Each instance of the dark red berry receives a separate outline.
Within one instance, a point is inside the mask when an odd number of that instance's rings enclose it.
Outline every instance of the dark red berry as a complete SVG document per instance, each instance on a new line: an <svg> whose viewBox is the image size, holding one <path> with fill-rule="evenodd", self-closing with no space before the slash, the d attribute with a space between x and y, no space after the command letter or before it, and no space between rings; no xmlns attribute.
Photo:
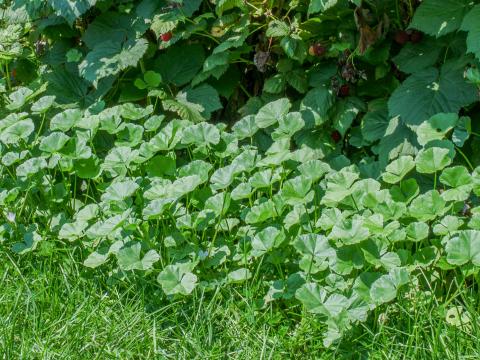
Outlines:
<svg viewBox="0 0 480 360"><path fill-rule="evenodd" d="M420 42L423 38L423 33L415 30L415 32L414 30L410 36L410 41L415 44Z"/></svg>
<svg viewBox="0 0 480 360"><path fill-rule="evenodd" d="M327 50L324 46L319 43L318 43L311 45L309 48L309 54L312 56L322 57L327 51Z"/></svg>
<svg viewBox="0 0 480 360"><path fill-rule="evenodd" d="M339 131L336 130L331 133L331 139L336 143L338 143L342 138L342 137Z"/></svg>
<svg viewBox="0 0 480 360"><path fill-rule="evenodd" d="M341 86L338 91L338 96L342 97L346 97L348 96L350 92L350 88L348 84L345 84Z"/></svg>
<svg viewBox="0 0 480 360"><path fill-rule="evenodd" d="M406 44L409 40L409 36L407 32L405 31L397 31L394 37L395 42L396 42L401 45L402 45Z"/></svg>
<svg viewBox="0 0 480 360"><path fill-rule="evenodd" d="M170 32L166 32L168 33L161 34L161 37L160 35L161 40L165 42L169 41L172 37L172 33Z"/></svg>

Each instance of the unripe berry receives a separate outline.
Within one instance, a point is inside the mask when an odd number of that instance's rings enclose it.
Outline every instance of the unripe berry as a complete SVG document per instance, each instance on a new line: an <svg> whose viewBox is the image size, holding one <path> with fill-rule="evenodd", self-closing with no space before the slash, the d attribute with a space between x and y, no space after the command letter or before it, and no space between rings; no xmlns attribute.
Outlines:
<svg viewBox="0 0 480 360"><path fill-rule="evenodd" d="M314 44L309 47L309 54L312 56L322 57L327 51L327 50L322 44L318 43Z"/></svg>

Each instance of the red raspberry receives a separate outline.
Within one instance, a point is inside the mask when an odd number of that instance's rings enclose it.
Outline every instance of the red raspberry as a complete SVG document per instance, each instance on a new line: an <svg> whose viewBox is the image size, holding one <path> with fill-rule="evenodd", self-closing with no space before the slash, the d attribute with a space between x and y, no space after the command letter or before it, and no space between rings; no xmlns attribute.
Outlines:
<svg viewBox="0 0 480 360"><path fill-rule="evenodd" d="M161 38L162 41L167 42L172 38L172 33L170 32L166 32L168 33L161 34L160 38Z"/></svg>

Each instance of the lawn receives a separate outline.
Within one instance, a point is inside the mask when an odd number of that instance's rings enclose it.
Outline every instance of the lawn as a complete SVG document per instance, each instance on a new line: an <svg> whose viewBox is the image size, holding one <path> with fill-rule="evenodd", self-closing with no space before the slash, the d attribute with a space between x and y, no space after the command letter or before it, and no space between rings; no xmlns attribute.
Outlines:
<svg viewBox="0 0 480 360"><path fill-rule="evenodd" d="M0 255L7 260L0 270L0 355L7 359L219 359L478 359L480 355L480 326L477 295L464 290L448 300L452 304L465 304L469 311L462 316L469 316L468 325L453 325L454 321L446 321L445 305L440 303L433 297L418 299L413 292L412 297L388 306L385 313L372 314L368 322L353 328L343 341L328 350L324 348L320 334L325 330L321 319L303 312L300 306L291 308L269 307L260 311L256 308L255 283L244 287L230 287L204 293L199 291L187 300L168 301L162 297L160 288L156 282L143 280L111 285L104 282L105 277L83 268L73 252L57 252L42 259L16 258L2 251Z"/></svg>

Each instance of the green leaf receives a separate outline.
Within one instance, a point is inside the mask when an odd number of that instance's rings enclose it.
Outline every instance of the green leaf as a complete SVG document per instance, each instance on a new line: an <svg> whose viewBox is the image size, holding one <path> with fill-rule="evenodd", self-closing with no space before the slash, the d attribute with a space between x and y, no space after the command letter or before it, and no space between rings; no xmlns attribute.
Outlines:
<svg viewBox="0 0 480 360"><path fill-rule="evenodd" d="M438 140L443 139L446 134L455 127L459 119L457 114L453 113L440 113L433 116L426 121L419 125L416 131L418 137L418 141L420 145L425 145L429 142L433 140Z"/></svg>
<svg viewBox="0 0 480 360"><path fill-rule="evenodd" d="M234 165L229 165L222 168L218 168L212 175L210 179L212 185L212 189L217 190L227 188L233 181L236 173L236 169Z"/></svg>
<svg viewBox="0 0 480 360"><path fill-rule="evenodd" d="M300 112L291 112L279 119L279 125L272 134L272 139L275 141L285 138L291 138L294 134L302 129L305 125L305 123Z"/></svg>
<svg viewBox="0 0 480 360"><path fill-rule="evenodd" d="M54 153L60 151L64 146L70 138L70 137L61 132L54 132L43 138L39 146L39 149L44 152L50 153Z"/></svg>
<svg viewBox="0 0 480 360"><path fill-rule="evenodd" d="M145 82L149 87L154 88L158 87L161 83L162 81L162 77L159 73L149 70L144 73L144 78Z"/></svg>
<svg viewBox="0 0 480 360"><path fill-rule="evenodd" d="M137 158L138 154L138 150L132 150L131 148L123 146L119 146L112 149L105 158L103 163L102 168L109 173L113 177L121 175L125 175L130 167L130 164Z"/></svg>
<svg viewBox="0 0 480 360"><path fill-rule="evenodd" d="M325 302L327 296L327 292L323 289L316 283L306 283L296 291L295 297L304 305L307 311L318 314L324 314L325 312L324 302Z"/></svg>
<svg viewBox="0 0 480 360"><path fill-rule="evenodd" d="M193 264L189 263L178 263L171 265L167 265L158 276L157 279L166 295L173 295L177 294L188 295L193 291L197 284L197 276L192 273L193 268Z"/></svg>
<svg viewBox="0 0 480 360"><path fill-rule="evenodd" d="M313 200L314 193L310 191L312 187L312 180L308 177L302 176L298 176L284 182L280 192L279 193L282 199L288 204L292 206L299 205L304 205L308 203Z"/></svg>
<svg viewBox="0 0 480 360"><path fill-rule="evenodd" d="M290 86L291 86L300 93L306 93L309 87L307 77L305 71L302 69L296 69L294 70L289 72L286 76L286 80Z"/></svg>
<svg viewBox="0 0 480 360"><path fill-rule="evenodd" d="M220 133L217 127L205 122L200 123L192 125L185 128L182 133L182 143L189 145L194 144L197 146L208 146L212 143L214 145L220 143Z"/></svg>
<svg viewBox="0 0 480 360"><path fill-rule="evenodd" d="M258 232L253 238L252 241L252 255L256 257L260 256L266 253L275 247L279 246L286 238L285 233L281 230L275 227L270 226Z"/></svg>
<svg viewBox="0 0 480 360"><path fill-rule="evenodd" d="M83 112L78 109L68 109L55 115L51 120L50 124L50 128L52 131L59 130L65 132L71 129L75 124L79 123L83 116Z"/></svg>
<svg viewBox="0 0 480 360"><path fill-rule="evenodd" d="M268 25L267 31L266 32L266 36L269 37L281 37L286 36L288 35L290 31L289 27L285 22L278 20L272 20Z"/></svg>
<svg viewBox="0 0 480 360"><path fill-rule="evenodd" d="M424 173L431 174L441 170L450 164L451 164L452 160L449 155L449 149L442 148L436 147L430 147L432 148L423 149L418 153L415 160L416 168L419 173Z"/></svg>
<svg viewBox="0 0 480 360"><path fill-rule="evenodd" d="M336 253L332 246L330 245L328 240L325 236L318 234L304 234L297 237L294 242L293 245L297 251L304 255L318 259L327 259L336 255Z"/></svg>
<svg viewBox="0 0 480 360"><path fill-rule="evenodd" d="M424 0L417 10L409 27L419 30L433 36L439 37L459 29L465 15L471 7L472 2L468 0Z"/></svg>
<svg viewBox="0 0 480 360"><path fill-rule="evenodd" d="M34 130L34 124L31 119L27 119L16 122L9 126L3 129L0 128L0 142L7 144L16 144L21 140L26 141L31 134Z"/></svg>
<svg viewBox="0 0 480 360"><path fill-rule="evenodd" d="M83 55L82 54L80 51L74 48L71 48L66 54L66 58L67 62L72 63L76 63L80 61Z"/></svg>
<svg viewBox="0 0 480 360"><path fill-rule="evenodd" d="M89 228L86 232L87 237L91 239L96 239L104 237L111 235L114 231L118 229L124 224L126 220L131 214L131 210L127 210L121 214L115 215L111 217L104 220L99 220Z"/></svg>
<svg viewBox="0 0 480 360"><path fill-rule="evenodd" d="M148 161L146 169L148 175L152 177L172 176L175 175L176 165L175 160L168 156L160 155L156 155ZM185 176L187 175L182 175Z"/></svg>
<svg viewBox="0 0 480 360"><path fill-rule="evenodd" d="M47 111L54 105L56 97L54 96L43 96L34 103L31 108L32 111L38 113L43 113Z"/></svg>
<svg viewBox="0 0 480 360"><path fill-rule="evenodd" d="M474 54L480 60L480 45L478 39L480 36L480 5L476 5L464 18L461 26L461 30L468 31L467 40L467 51Z"/></svg>
<svg viewBox="0 0 480 360"><path fill-rule="evenodd" d="M396 116L390 120L384 135L381 139L378 147L375 152L379 154L379 159L382 164L388 164L391 160L403 155L415 155L419 147L416 134Z"/></svg>
<svg viewBox="0 0 480 360"><path fill-rule="evenodd" d="M252 207L246 216L244 221L248 224L260 223L277 216L277 212L276 211L275 206L272 200L268 200L260 204Z"/></svg>
<svg viewBox="0 0 480 360"><path fill-rule="evenodd" d="M243 8L245 7L245 4L243 0L219 0L216 4L216 12L218 16L221 16L224 12L228 10L236 7Z"/></svg>
<svg viewBox="0 0 480 360"><path fill-rule="evenodd" d="M436 235L445 235L453 233L463 225L463 221L459 218L456 216L451 215L447 215L436 224L433 228L433 233Z"/></svg>
<svg viewBox="0 0 480 360"><path fill-rule="evenodd" d="M331 207L335 207L338 203L344 199L352 193L352 189L351 188L355 181L359 178L359 173L351 171L347 168L344 168L338 172L333 172L327 176L327 188L325 193L321 201L321 203Z"/></svg>
<svg viewBox="0 0 480 360"><path fill-rule="evenodd" d="M49 2L52 7L58 16L64 17L71 26L75 20L89 10L93 6L94 6L97 0L50 0Z"/></svg>
<svg viewBox="0 0 480 360"><path fill-rule="evenodd" d="M379 278L372 283L370 290L370 297L375 303L380 304L391 301L396 297L398 288L403 285L407 283L409 279L408 271L404 268L394 268L390 270L388 275L384 275Z"/></svg>
<svg viewBox="0 0 480 360"><path fill-rule="evenodd" d="M461 266L471 261L474 266L480 266L480 232L475 230L463 230L446 242L445 250L447 254L447 261L451 264Z"/></svg>
<svg viewBox="0 0 480 360"><path fill-rule="evenodd" d="M329 235L329 239L336 240L346 245L354 244L359 243L367 239L370 235L369 229L365 227L362 219L358 217L359 218L340 219L335 225Z"/></svg>
<svg viewBox="0 0 480 360"><path fill-rule="evenodd" d="M239 200L247 198L251 195L253 190L252 189L251 185L248 183L241 183L238 185L232 190L231 195L232 199L235 200Z"/></svg>
<svg viewBox="0 0 480 360"><path fill-rule="evenodd" d="M185 91L186 100L190 103L196 104L200 105L203 109L201 112L203 117L209 120L211 113L222 108L222 105L219 98L218 93L213 87L207 84L203 84L191 89ZM178 97L181 95L177 95L177 99Z"/></svg>
<svg viewBox="0 0 480 360"><path fill-rule="evenodd" d="M236 136L238 140L242 140L246 138L250 138L254 136L257 132L259 128L256 123L256 117L253 115L247 115L235 123L232 129L234 135Z"/></svg>
<svg viewBox="0 0 480 360"><path fill-rule="evenodd" d="M437 42L430 38L427 38L416 44L411 43L407 43L396 56L392 59L399 69L403 72L411 74L432 66L436 63L443 48Z"/></svg>
<svg viewBox="0 0 480 360"><path fill-rule="evenodd" d="M452 142L457 146L462 148L465 143L465 141L469 138L471 131L471 121L470 117L465 116L461 116L463 117L460 117L454 130L452 136Z"/></svg>
<svg viewBox="0 0 480 360"><path fill-rule="evenodd" d="M443 171L440 177L440 181L444 184L454 188L466 185L469 185L473 183L472 177L464 166L455 166L447 168Z"/></svg>
<svg viewBox="0 0 480 360"><path fill-rule="evenodd" d="M443 65L440 72L434 68L428 68L414 74L407 78L394 92L390 98L388 104L390 116L394 117L400 115L402 120L407 124L418 125L438 113L457 113L461 108L470 104L478 100L478 94L476 89L465 81L463 75L464 70L463 65L450 62Z"/></svg>
<svg viewBox="0 0 480 360"><path fill-rule="evenodd" d="M18 89L10 93L8 97L9 102L7 106L6 107L8 110L13 111L19 109L25 105L30 99L34 94L33 90L30 89L26 87L19 87Z"/></svg>
<svg viewBox="0 0 480 360"><path fill-rule="evenodd" d="M249 184L255 189L268 188L273 184L281 179L281 172L277 170L275 171L270 168L257 172L252 175L248 181Z"/></svg>
<svg viewBox="0 0 480 360"><path fill-rule="evenodd" d="M332 91L327 88L322 86L313 89L308 92L301 102L300 107L300 112L307 114L303 117L306 120L305 116L309 116L313 119L315 124L319 125L325 122L327 117L328 111L332 106L334 102L334 97Z"/></svg>
<svg viewBox="0 0 480 360"><path fill-rule="evenodd" d="M124 44L106 41L96 45L92 51L88 53L84 60L79 64L79 71L81 76L96 85L100 79L113 75L117 75L121 71L129 67L137 65L138 61L142 58L148 47L148 42L144 39L137 39L139 40L125 42Z"/></svg>
<svg viewBox="0 0 480 360"><path fill-rule="evenodd" d="M376 303L386 303L396 298L397 292L396 286L389 275L384 275L372 283L370 290L370 296L372 300Z"/></svg>
<svg viewBox="0 0 480 360"><path fill-rule="evenodd" d="M241 269L234 270L227 274L227 278L228 282L233 283L238 283L243 282L251 278L252 274L248 269L244 268L239 268Z"/></svg>
<svg viewBox="0 0 480 360"><path fill-rule="evenodd" d="M94 179L100 174L101 170L100 163L99 159L95 156L87 159L81 159L74 161L74 167L75 173L79 178L86 179Z"/></svg>
<svg viewBox="0 0 480 360"><path fill-rule="evenodd" d="M330 166L326 163L319 160L311 160L301 164L298 168L298 171L304 176L310 178L313 183L318 180L331 170Z"/></svg>
<svg viewBox="0 0 480 360"><path fill-rule="evenodd" d="M135 244L121 248L118 252L117 255L118 264L121 269L125 271L138 270L146 270L151 269L154 263L158 261L160 257L155 250L150 250L141 258L141 244L137 242Z"/></svg>
<svg viewBox="0 0 480 360"><path fill-rule="evenodd" d="M143 135L144 130L142 126L134 124L128 123L130 124L126 124L124 128L116 134L118 139L115 142L115 146L123 146L134 147L141 143Z"/></svg>
<svg viewBox="0 0 480 360"><path fill-rule="evenodd" d="M26 232L23 236L23 241L14 243L11 248L12 251L18 254L24 254L32 251L36 249L38 244L42 239L42 238L38 233L36 230L32 229L32 230Z"/></svg>
<svg viewBox="0 0 480 360"><path fill-rule="evenodd" d="M190 82L202 67L205 59L205 54L202 46L198 44L191 44L185 47L179 46L172 47L158 57L155 61L154 66L154 70L160 73L164 82L172 83L176 86L181 86Z"/></svg>
<svg viewBox="0 0 480 360"><path fill-rule="evenodd" d="M382 179L386 182L391 184L395 184L401 181L405 176L407 174L415 167L415 162L411 156L402 156L391 163L386 167L385 171L382 175Z"/></svg>
<svg viewBox="0 0 480 360"><path fill-rule="evenodd" d="M128 198L133 196L139 187L139 186L134 180L126 178L128 179L114 182L107 187L104 194L102 194L101 199L104 202L122 201Z"/></svg>
<svg viewBox="0 0 480 360"><path fill-rule="evenodd" d="M360 99L352 97L346 100L337 101L334 106L331 110L332 114L331 119L333 123L333 127L340 132L341 135L344 136L350 128L352 123L357 116L359 112L365 110L365 105Z"/></svg>
<svg viewBox="0 0 480 360"><path fill-rule="evenodd" d="M313 14L327 10L337 4L338 0L310 0L310 2L308 10L308 15Z"/></svg>
<svg viewBox="0 0 480 360"><path fill-rule="evenodd" d="M362 135L364 139L371 142L379 140L385 135L389 122L387 101L383 99L377 99L372 101L368 105L368 109L366 114L362 117L361 124L361 129Z"/></svg>
<svg viewBox="0 0 480 360"><path fill-rule="evenodd" d="M286 81L285 77L281 74L275 74L275 75L266 80L265 79L263 90L265 92L273 94L279 94L283 91L285 90L286 82Z"/></svg>
<svg viewBox="0 0 480 360"><path fill-rule="evenodd" d="M178 174L180 177L184 177L196 175L200 178L200 181L204 182L208 181L209 177L209 173L213 166L213 165L207 162L200 160L195 160L178 169Z"/></svg>
<svg viewBox="0 0 480 360"><path fill-rule="evenodd" d="M406 229L407 237L411 240L417 242L422 240L428 237L429 233L429 227L426 223L422 222L413 222L408 225Z"/></svg>
<svg viewBox="0 0 480 360"><path fill-rule="evenodd" d="M289 36L283 37L281 41L280 40L280 45L283 49L285 53L288 57L298 61L302 63L306 56L307 52L307 47L305 42L297 35L291 35Z"/></svg>
<svg viewBox="0 0 480 360"><path fill-rule="evenodd" d="M85 221L75 221L77 222L69 223L65 223L61 228L58 235L60 239L66 239L70 241L73 241L84 236L84 230L88 227L88 223Z"/></svg>
<svg viewBox="0 0 480 360"><path fill-rule="evenodd" d="M269 103L264 106L260 109L255 117L255 121L256 125L260 128L266 128L278 122L280 118L281 118L287 114L291 106L291 104L288 98L282 98L275 101Z"/></svg>
<svg viewBox="0 0 480 360"><path fill-rule="evenodd" d="M155 132L162 124L165 119L165 115L153 115L146 120L143 125L146 131L153 132Z"/></svg>
<svg viewBox="0 0 480 360"><path fill-rule="evenodd" d="M123 118L130 120L139 120L146 117L151 114L152 114L153 110L153 106L150 106L142 107L132 103L126 103L121 105L120 109L120 113ZM116 115L118 114L114 114L114 116Z"/></svg>
<svg viewBox="0 0 480 360"><path fill-rule="evenodd" d="M446 203L440 195L437 190L431 190L426 193L419 196L413 200L409 208L409 212L411 216L421 221L429 221L434 219L442 215Z"/></svg>

